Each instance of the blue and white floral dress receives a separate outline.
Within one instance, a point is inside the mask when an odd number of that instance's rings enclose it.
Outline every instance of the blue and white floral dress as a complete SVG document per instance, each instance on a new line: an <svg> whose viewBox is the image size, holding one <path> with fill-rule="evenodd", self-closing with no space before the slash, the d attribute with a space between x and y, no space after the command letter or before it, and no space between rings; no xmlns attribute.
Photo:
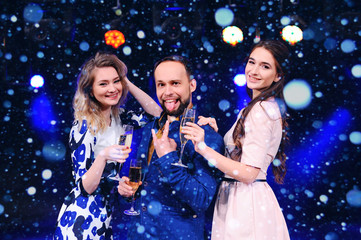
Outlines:
<svg viewBox="0 0 361 240"><path fill-rule="evenodd" d="M74 122L73 126L70 132L70 138L69 142L73 166L73 174L76 185L65 199L59 214L54 239L112 239L112 229L111 222L115 198L117 183L108 179L109 176L114 176L119 169L120 163L108 162L103 172L101 180L98 187L92 194L88 194L84 189L82 183L82 177L91 166L98 153L103 149L117 143L117 139L124 131L122 124L131 124L137 127L143 126L146 122L143 114L137 114L132 111L126 111L121 108L120 120L113 117L111 124L104 132L94 135L88 130L87 123L84 119L80 126L78 121Z"/></svg>

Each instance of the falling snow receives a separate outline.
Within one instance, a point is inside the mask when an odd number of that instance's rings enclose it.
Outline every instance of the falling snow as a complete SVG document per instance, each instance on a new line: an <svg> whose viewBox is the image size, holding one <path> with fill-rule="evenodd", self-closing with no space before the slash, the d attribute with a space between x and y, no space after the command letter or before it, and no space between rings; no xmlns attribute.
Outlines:
<svg viewBox="0 0 361 240"><path fill-rule="evenodd" d="M359 1L215 1L121 1L117 7L117 1L51 0L45 1L0 1L0 17L1 117L1 138L0 239L51 239L57 216L65 197L73 186L72 169L67 137L73 120L72 99L75 92L77 74L83 62L99 50L113 52L128 65L128 78L156 99L152 73L154 62L167 55L177 54L186 56L191 60L198 85L193 100L202 115L216 117L221 134L226 133L235 120L239 112L249 100L243 83L244 59L251 46L260 39L282 39L280 33L285 25L295 25L303 30L303 40L289 47L291 54L289 63L285 66L287 74L285 92L289 122L288 170L284 186L275 184L270 171L267 179L273 189L283 211L292 239L324 239L328 240L361 239L361 177L361 121L360 117L361 75L361 5ZM116 206L113 229L116 240L124 237L129 226L129 218L120 213L130 205L120 201ZM233 23L243 31L244 39L234 47L226 43L221 38L223 28ZM105 44L104 33L112 28L124 33L125 43L116 49ZM163 210L160 202L152 202L148 207L151 214L157 215ZM133 97L129 97L125 107L138 108ZM139 234L144 232L144 226L140 225L136 228ZM139 142L140 134L138 130L134 141ZM239 224L236 218L233 224L236 228ZM33 75L42 76L32 80Z"/></svg>

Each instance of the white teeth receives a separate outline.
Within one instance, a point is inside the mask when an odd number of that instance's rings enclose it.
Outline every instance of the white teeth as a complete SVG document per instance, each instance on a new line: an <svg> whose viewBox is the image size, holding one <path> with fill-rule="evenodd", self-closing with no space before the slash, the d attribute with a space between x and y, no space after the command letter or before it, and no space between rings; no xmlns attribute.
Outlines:
<svg viewBox="0 0 361 240"><path fill-rule="evenodd" d="M164 101L170 103L171 102L175 102L175 100L166 100Z"/></svg>

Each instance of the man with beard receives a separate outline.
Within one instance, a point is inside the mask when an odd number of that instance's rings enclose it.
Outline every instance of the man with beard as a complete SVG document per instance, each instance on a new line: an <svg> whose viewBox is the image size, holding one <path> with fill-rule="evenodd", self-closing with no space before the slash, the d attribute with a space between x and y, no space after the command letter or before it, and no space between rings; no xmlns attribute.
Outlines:
<svg viewBox="0 0 361 240"><path fill-rule="evenodd" d="M179 160L180 146L179 129L184 109L192 107L192 94L196 88L196 80L192 78L189 65L183 57L177 56L169 56L155 63L154 74L157 96L163 110L162 116L144 127L141 142L137 150L137 157L142 160L142 183L137 192L136 207L140 212L140 216L131 216L131 224L128 230L128 239L205 239L204 227L205 223L205 213L210 204L216 192L217 185L222 174L214 167L209 165L203 157L195 152L192 142L188 140L183 154L182 161L188 168L172 165ZM224 145L222 137L208 125L202 127L205 132L205 140L206 144L219 152L223 153ZM130 197L133 189L126 183L130 180L126 177L122 177L124 181L119 183L118 192L125 197Z"/></svg>

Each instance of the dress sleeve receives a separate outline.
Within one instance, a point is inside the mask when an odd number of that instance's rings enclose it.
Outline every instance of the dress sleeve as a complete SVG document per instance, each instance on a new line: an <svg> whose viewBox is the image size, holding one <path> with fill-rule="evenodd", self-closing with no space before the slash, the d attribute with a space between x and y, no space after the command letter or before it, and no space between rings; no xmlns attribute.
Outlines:
<svg viewBox="0 0 361 240"><path fill-rule="evenodd" d="M75 122L70 132L69 145L71 151L71 155L73 167L73 176L77 187L82 190L82 185L81 178L87 171L90 167L94 159L94 147L96 139L92 134L88 131L86 122L85 120L81 123L81 127L79 122Z"/></svg>
<svg viewBox="0 0 361 240"><path fill-rule="evenodd" d="M274 125L277 120L277 118L269 114L274 112L272 109L272 105L266 102L257 102L254 106L246 118L245 125L245 135L244 140L242 146L242 153L241 162L250 166L261 168L264 166L267 156L268 150L272 141L273 135L273 131Z"/></svg>
<svg viewBox="0 0 361 240"><path fill-rule="evenodd" d="M153 120L152 116L148 114L141 108L137 110L126 110L125 108L121 108L120 111L120 117L122 124L124 124L133 125L135 129L138 129L143 127L149 122Z"/></svg>

